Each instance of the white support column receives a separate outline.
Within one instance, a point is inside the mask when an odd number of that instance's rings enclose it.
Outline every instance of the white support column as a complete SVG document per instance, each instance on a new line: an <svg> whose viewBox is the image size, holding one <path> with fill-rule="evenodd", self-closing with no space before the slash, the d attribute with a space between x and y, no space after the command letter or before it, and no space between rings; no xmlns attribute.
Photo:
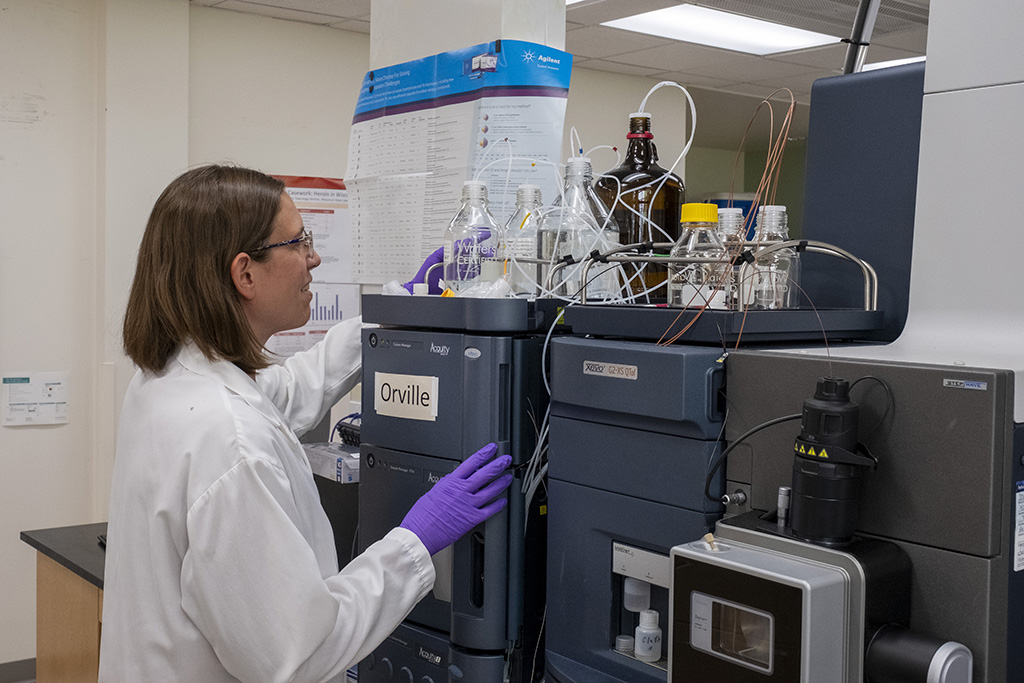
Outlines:
<svg viewBox="0 0 1024 683"><path fill-rule="evenodd" d="M122 399L134 370L121 348L120 326L135 266L138 245L150 211L158 195L169 182L188 167L189 70L189 3L185 0L101 0L97 118L99 155L97 183L98 227L96 243L99 268L97 335L99 352L93 416L96 429L94 448L94 517L106 519L117 426Z"/></svg>
<svg viewBox="0 0 1024 683"><path fill-rule="evenodd" d="M372 0L371 13L370 69L378 68L498 39L524 40L563 49L565 40L565 0L447 0L443 2L421 2L417 0Z"/></svg>

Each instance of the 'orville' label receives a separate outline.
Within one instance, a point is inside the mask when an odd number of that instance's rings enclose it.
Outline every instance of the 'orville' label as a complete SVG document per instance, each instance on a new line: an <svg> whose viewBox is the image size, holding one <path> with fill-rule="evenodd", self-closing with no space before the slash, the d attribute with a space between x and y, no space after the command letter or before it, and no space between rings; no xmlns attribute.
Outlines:
<svg viewBox="0 0 1024 683"><path fill-rule="evenodd" d="M379 415L409 419L435 421L438 413L438 376L419 376L376 372L374 376L374 410Z"/></svg>

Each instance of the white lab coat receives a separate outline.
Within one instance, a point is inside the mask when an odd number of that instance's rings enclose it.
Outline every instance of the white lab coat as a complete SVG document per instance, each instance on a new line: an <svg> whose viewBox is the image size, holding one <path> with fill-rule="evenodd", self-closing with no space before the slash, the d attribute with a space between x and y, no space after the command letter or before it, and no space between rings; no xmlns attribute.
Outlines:
<svg viewBox="0 0 1024 683"><path fill-rule="evenodd" d="M428 552L414 533L396 528L339 572L331 526L320 504L311 469L297 436L316 425L332 404L360 380L360 323L355 319L335 326L315 348L259 373L257 383L231 363L209 361L191 344L181 348L161 375L138 371L124 401L114 470L107 541L99 681L106 683L327 681L339 676L383 641L433 585L435 574Z"/></svg>

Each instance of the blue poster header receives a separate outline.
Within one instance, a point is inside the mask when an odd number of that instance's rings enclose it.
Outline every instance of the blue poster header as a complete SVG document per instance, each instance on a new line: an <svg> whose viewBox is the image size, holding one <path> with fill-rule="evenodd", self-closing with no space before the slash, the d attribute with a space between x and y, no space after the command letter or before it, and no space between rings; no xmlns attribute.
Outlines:
<svg viewBox="0 0 1024 683"><path fill-rule="evenodd" d="M355 111L354 123L384 115L435 107L489 96L554 96L567 97L571 74L572 54L542 45L518 40L499 40L368 72L364 77Z"/></svg>

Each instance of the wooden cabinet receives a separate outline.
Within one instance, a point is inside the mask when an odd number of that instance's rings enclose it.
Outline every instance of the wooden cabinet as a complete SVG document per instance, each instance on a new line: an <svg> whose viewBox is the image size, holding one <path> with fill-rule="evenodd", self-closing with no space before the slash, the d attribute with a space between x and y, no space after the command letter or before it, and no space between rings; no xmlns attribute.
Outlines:
<svg viewBox="0 0 1024 683"><path fill-rule="evenodd" d="M37 578L36 683L96 683L98 675L103 593L102 586L104 554L97 542L98 535L106 532L105 523L23 532L20 538L37 549Z"/></svg>

